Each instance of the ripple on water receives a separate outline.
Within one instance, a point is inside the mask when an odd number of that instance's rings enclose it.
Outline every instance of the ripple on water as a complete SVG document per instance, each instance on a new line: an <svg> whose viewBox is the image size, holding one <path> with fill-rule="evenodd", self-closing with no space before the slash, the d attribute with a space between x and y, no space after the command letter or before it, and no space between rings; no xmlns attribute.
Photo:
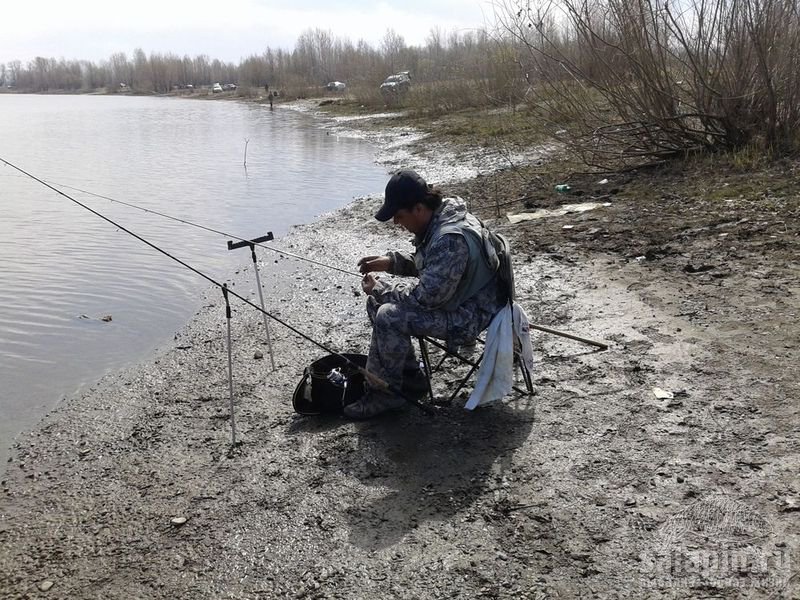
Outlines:
<svg viewBox="0 0 800 600"><path fill-rule="evenodd" d="M306 115L227 102L197 102L158 98L0 95L0 156L54 184L64 184L171 214L250 239L271 230L278 237L294 225L348 203L354 197L382 191L386 172L373 163L374 150L368 143L325 135ZM138 359L168 341L197 308L207 282L50 190L4 167L0 171L0 325L0 412L8 417L0 424L0 459L15 433L32 425L57 399L105 373ZM248 257L246 252L227 252L224 237L168 221L82 192L64 189L67 194L123 224L219 280L226 280ZM242 166L244 139L249 137L247 169ZM110 324L97 320L105 314L113 315Z"/></svg>

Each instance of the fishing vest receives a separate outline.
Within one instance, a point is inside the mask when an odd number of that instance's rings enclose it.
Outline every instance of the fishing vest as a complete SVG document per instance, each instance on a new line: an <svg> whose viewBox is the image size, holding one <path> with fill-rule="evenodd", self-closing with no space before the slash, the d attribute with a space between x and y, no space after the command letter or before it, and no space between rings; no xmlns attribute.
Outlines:
<svg viewBox="0 0 800 600"><path fill-rule="evenodd" d="M466 212L442 219L440 210L433 225L433 230L427 233L424 240L417 248L414 257L415 266L420 273L424 267L426 250L443 235L461 235L467 243L469 254L467 266L454 294L441 308L447 311L452 311L474 296L494 278L499 264L499 259L490 238L490 234L479 219L470 213ZM447 199L443 202L459 201L464 202L459 199Z"/></svg>

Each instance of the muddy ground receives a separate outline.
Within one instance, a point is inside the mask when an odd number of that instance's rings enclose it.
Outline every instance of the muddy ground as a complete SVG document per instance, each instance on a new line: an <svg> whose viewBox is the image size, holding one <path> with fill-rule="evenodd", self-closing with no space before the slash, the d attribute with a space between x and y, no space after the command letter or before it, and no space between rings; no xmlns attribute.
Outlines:
<svg viewBox="0 0 800 600"><path fill-rule="evenodd" d="M219 292L209 291L206 306L165 351L149 362L107 378L84 396L62 405L17 444L2 483L0 587L7 598L750 598L799 598L800 503L798 413L798 226L797 163L787 162L752 173L701 166L613 177L571 176L569 194L555 194L532 163L485 175L489 158L474 169L481 177L461 178L471 158L454 151L436 164L429 163L431 146L402 128L385 138L384 163L428 165L427 177L463 197L514 244L518 299L534 322L611 343L606 352L550 334L535 335L534 397L515 396L471 414L463 409L463 398L427 417L414 407L367 423L293 415L290 397L304 367L323 352L274 322L271 327L277 370L271 372L260 316L236 302L233 320L236 424L241 445L231 452L224 312ZM262 255L269 311L338 350L365 352L370 336L357 277L266 252ZM279 247L350 271L362 254L409 247L406 234L369 219L380 199L370 197L289 234ZM596 200L601 207L509 225L506 215ZM438 397L445 397L461 368L449 363L434 381ZM255 297L252 269L243 268L231 282L234 290Z"/></svg>

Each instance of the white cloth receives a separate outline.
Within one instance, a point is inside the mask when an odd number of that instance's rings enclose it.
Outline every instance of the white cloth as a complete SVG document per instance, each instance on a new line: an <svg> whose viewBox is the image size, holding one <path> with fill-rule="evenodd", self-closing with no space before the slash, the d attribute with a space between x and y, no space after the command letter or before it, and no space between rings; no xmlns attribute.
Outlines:
<svg viewBox="0 0 800 600"><path fill-rule="evenodd" d="M530 372L533 368L533 352L529 332L529 322L527 316L521 306L516 303L512 306L508 304L494 317L487 330L485 349L473 391L465 405L465 409L470 410L500 399L511 392L514 378L513 363L516 344L521 359Z"/></svg>

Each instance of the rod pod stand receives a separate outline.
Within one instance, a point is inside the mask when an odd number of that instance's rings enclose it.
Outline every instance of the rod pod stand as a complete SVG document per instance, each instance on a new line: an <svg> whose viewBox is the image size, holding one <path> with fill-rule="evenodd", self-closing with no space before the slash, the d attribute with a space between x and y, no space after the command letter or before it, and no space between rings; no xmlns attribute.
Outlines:
<svg viewBox="0 0 800 600"><path fill-rule="evenodd" d="M233 383L232 360L231 329L231 322L232 314L229 301L227 284L222 284L222 290L226 307L227 339L228 380L229 384L229 395L230 411L231 433L232 437L231 448L233 449L236 445L236 428L235 423L234 400Z"/></svg>
<svg viewBox="0 0 800 600"><path fill-rule="evenodd" d="M251 251L251 258L253 263L260 303L262 310L262 316L265 330L272 371L276 370L273 350L271 342L271 334L264 301L263 293L255 248L255 244L266 242L274 239L272 232L268 232L265 236L262 236L249 241L245 240L237 242L229 240L227 244L228 251L244 247L249 247Z"/></svg>

